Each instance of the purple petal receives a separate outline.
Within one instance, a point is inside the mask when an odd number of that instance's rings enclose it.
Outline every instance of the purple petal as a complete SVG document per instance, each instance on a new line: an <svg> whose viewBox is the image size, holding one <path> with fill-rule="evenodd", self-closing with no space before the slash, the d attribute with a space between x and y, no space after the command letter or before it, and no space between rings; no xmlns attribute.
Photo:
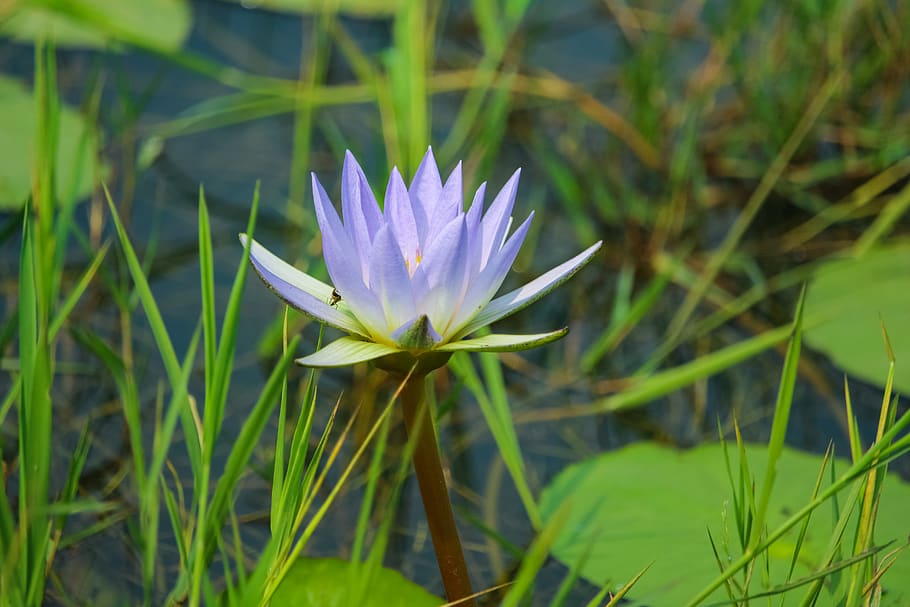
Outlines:
<svg viewBox="0 0 910 607"><path fill-rule="evenodd" d="M373 238L383 222L380 210L363 172L353 155L347 150L342 171L342 211L344 226L352 241L356 244L359 251L368 251Z"/></svg>
<svg viewBox="0 0 910 607"><path fill-rule="evenodd" d="M366 279L365 270L362 266L361 258L367 256L361 256L351 240L340 219L328 195L315 174L312 174L312 184L315 210L318 224L322 235L324 256L329 274L335 282L335 274L347 271L352 266L356 266L362 276L361 281Z"/></svg>
<svg viewBox="0 0 910 607"><path fill-rule="evenodd" d="M483 202L486 186L486 181L480 185L475 194L472 202L466 213L466 225L469 251L468 270L472 275L478 273L483 255L482 248L482 238L481 221L483 206Z"/></svg>
<svg viewBox="0 0 910 607"><path fill-rule="evenodd" d="M428 315L434 327L445 335L450 323L467 289L467 277L469 256L467 232L465 219L463 215L454 219L445 226L429 248L420 267L427 282L427 290L418 300L418 312Z"/></svg>
<svg viewBox="0 0 910 607"><path fill-rule="evenodd" d="M481 221L483 237L481 267L485 266L489 261L492 254L499 250L503 245L505 236L511 219L511 214L516 195L521 169L517 169L497 195Z"/></svg>
<svg viewBox="0 0 910 607"><path fill-rule="evenodd" d="M429 148L417 170L409 189L410 198L416 222L421 244L423 244L429 229L431 220L438 200L442 191L442 183L436 162L432 152L432 148Z"/></svg>
<svg viewBox="0 0 910 607"><path fill-rule="evenodd" d="M391 224L402 254L409 264L411 268L415 268L420 254L420 246L416 223L407 189L397 168L393 168L390 177L385 196L384 209L387 223Z"/></svg>
<svg viewBox="0 0 910 607"><path fill-rule="evenodd" d="M411 289L409 273L391 228L387 224L377 232L371 256L370 279L371 277L370 289L378 299L383 311L386 330L386 335L390 335L394 330L417 316L417 312Z"/></svg>
<svg viewBox="0 0 910 607"><path fill-rule="evenodd" d="M526 236L534 215L532 211L527 218L504 244L501 249L490 257L487 264L479 274L471 280L461 306L451 326L453 332L463 333L460 328L482 310L500 287L512 265Z"/></svg>
<svg viewBox="0 0 910 607"><path fill-rule="evenodd" d="M456 337L466 335L509 315L533 303L557 287L570 278L587 263L591 260L594 254L601 246L603 242L599 241L577 255L521 287L493 300L461 329Z"/></svg>
<svg viewBox="0 0 910 607"><path fill-rule="evenodd" d="M459 162L448 178L442 190L430 220L430 224L425 246L453 219L463 212L463 196L462 163Z"/></svg>
<svg viewBox="0 0 910 607"><path fill-rule="evenodd" d="M319 227L323 235L330 232L337 240L350 241L345 231L341 221L328 195L318 179L315 173L311 173L314 199L314 205Z"/></svg>
<svg viewBox="0 0 910 607"><path fill-rule="evenodd" d="M247 234L241 234L240 239L244 246L250 241L250 262L257 273L270 290L292 307L308 315L344 331L364 336L369 334L356 319L329 304L332 287L304 273L277 257L256 241L248 239Z"/></svg>
<svg viewBox="0 0 910 607"><path fill-rule="evenodd" d="M466 213L467 219L467 225L469 232L474 231L480 224L482 213L483 201L487 184L485 182L480 185L475 193L472 203Z"/></svg>
<svg viewBox="0 0 910 607"><path fill-rule="evenodd" d="M344 228L328 196L314 174L313 187L317 220L322 234L323 254L327 269L336 289L347 303L355 317L373 334L384 324L382 310L376 297L366 288L369 267L365 267L370 253L361 253L351 240Z"/></svg>

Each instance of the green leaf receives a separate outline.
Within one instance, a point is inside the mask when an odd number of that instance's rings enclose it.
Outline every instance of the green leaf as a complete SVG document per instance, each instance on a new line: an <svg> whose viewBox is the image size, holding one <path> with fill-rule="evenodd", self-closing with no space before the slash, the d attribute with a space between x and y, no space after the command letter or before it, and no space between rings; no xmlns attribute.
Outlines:
<svg viewBox="0 0 910 607"><path fill-rule="evenodd" d="M629 593L634 601L654 607L679 607L718 576L718 568L707 533L713 534L722 558L740 556L731 491L720 444L708 444L684 452L651 443L641 443L595 457L565 469L541 494L541 513L548 522L565 502L570 506L569 518L553 548L553 554L569 567L591 549L581 575L596 585L608 583L615 588L634 577L645 565L654 564ZM823 458L787 448L779 459L779 474L767 513L767 525L772 530L809 501ZM906 506L910 501L910 486L889 474L876 522L876 544L907 541ZM808 526L793 579L808 575L824 554L834 527L830 506L815 509ZM884 591L882 606L910 605L910 558L903 553L882 579ZM794 528L771 546L768 552L772 585L784 584L800 529ZM751 470L764 470L768 455L766 446L749 446L747 450ZM710 597L708 603L728 598L721 588ZM756 575L749 590L759 592L762 581ZM842 460L836 462L837 470L846 470L849 465Z"/></svg>
<svg viewBox="0 0 910 607"><path fill-rule="evenodd" d="M192 17L188 4L183 0L72 0L68 2L49 2L33 1L20 8L7 20L0 25L0 34L21 41L31 41L50 36L57 47L84 48L105 48L115 42L123 42L161 51L171 51L179 49L189 33Z"/></svg>
<svg viewBox="0 0 910 607"><path fill-rule="evenodd" d="M33 94L13 79L0 76L0 131L3 135L3 144L0 148L0 210L21 208L28 197L31 189L32 177L35 173L37 124ZM59 140L56 149L56 195L62 198L74 192L76 199L87 196L91 192L93 172L91 146L85 146L89 133L88 126L77 112L61 105L59 116Z"/></svg>
<svg viewBox="0 0 910 607"><path fill-rule="evenodd" d="M349 592L356 586L351 577L365 572L363 565L352 564L339 559L328 558L322 559L298 558L271 598L272 607L346 607L349 603ZM404 578L399 572L385 568L376 569L375 577L369 585L370 591L365 600L358 603L359 607L438 607L445 602Z"/></svg>
<svg viewBox="0 0 910 607"><path fill-rule="evenodd" d="M889 362L881 331L881 322L885 325L898 363L895 370L894 387L904 393L910 392L910 346L910 244L905 242L871 251L861 258L832 261L819 267L810 283L805 306L807 318L812 327L806 330L805 339L808 345L827 354L835 364L851 375L876 385L881 385L889 366Z"/></svg>
<svg viewBox="0 0 910 607"><path fill-rule="evenodd" d="M402 0L337 0L333 2L325 2L325 0L225 0L234 3L242 3L245 7L306 14L314 13L333 12L355 15L362 17L374 17L395 14L403 3Z"/></svg>

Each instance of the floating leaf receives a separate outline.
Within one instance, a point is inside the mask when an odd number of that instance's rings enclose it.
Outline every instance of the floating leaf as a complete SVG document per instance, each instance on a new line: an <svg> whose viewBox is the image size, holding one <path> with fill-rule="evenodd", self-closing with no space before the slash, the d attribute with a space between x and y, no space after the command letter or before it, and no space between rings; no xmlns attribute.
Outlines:
<svg viewBox="0 0 910 607"><path fill-rule="evenodd" d="M179 49L188 35L191 24L191 12L185 0L73 0L65 3L47 3L55 8L26 2L16 9L0 26L0 34L22 41L32 41L45 37L51 38L58 47L105 48L113 42L122 42L165 51Z"/></svg>
<svg viewBox="0 0 910 607"><path fill-rule="evenodd" d="M0 76L0 131L3 135L3 144L0 148L0 210L19 209L25 202L30 192L32 176L34 172L36 125L36 105L32 93L13 80ZM57 196L66 196L74 192L77 199L87 196L91 192L93 172L93 152L91 146L85 146L88 126L78 112L61 105L59 113L59 136L56 161Z"/></svg>
<svg viewBox="0 0 910 607"><path fill-rule="evenodd" d="M815 272L808 290L805 309L812 326L804 335L808 344L830 356L835 363L849 374L879 386L886 376L889 362L881 331L881 323L884 322L897 362L894 381L895 390L905 393L910 392L910 243L902 243L871 251L861 258L838 260L826 263Z"/></svg>
<svg viewBox="0 0 910 607"><path fill-rule="evenodd" d="M337 0L333 2L325 2L325 0L227 0L227 1L241 4L246 8L264 9L278 11L307 14L324 12L329 11L367 17L386 16L395 13L402 4L402 0Z"/></svg>
<svg viewBox="0 0 910 607"><path fill-rule="evenodd" d="M711 443L684 452L645 442L598 456L567 468L545 489L541 497L541 511L546 522L567 501L571 511L552 553L568 567L578 562L587 550L591 550L581 574L595 585L609 584L618 588L650 563L651 567L630 592L633 601L652 607L680 607L716 578L719 572L707 533L710 529L721 558L740 556L732 496L721 445ZM823 458L787 448L782 455L768 513L767 526L772 530L809 501ZM907 506L910 502L910 487L891 474L885 485L876 526L876 543L880 545L893 540L904 544L908 535ZM808 575L829 543L833 526L831 508L827 503L814 511L793 580ZM903 554L881 580L885 591L882 606L910 605L910 556ZM784 584L799 529L793 529L769 548L771 586ZM751 471L765 471L768 450L762 446L747 446ZM721 589L711 596L710 603L728 598ZM750 590L758 592L762 576L756 573ZM836 470L845 471L848 464L837 459ZM828 604L824 595L819 604ZM795 591L800 598L806 591Z"/></svg>
<svg viewBox="0 0 910 607"><path fill-rule="evenodd" d="M353 565L346 561L330 558L298 558L274 594L270 604L274 607L347 607L356 597L352 596L365 574L366 565ZM385 568L380 568L374 572L366 588L366 593L356 604L360 607L439 607L444 601L404 578L399 572Z"/></svg>

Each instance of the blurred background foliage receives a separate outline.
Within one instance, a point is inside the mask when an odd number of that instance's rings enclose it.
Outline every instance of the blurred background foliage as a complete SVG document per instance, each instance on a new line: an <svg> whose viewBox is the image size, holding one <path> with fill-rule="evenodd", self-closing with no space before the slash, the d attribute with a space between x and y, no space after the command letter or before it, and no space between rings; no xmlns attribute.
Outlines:
<svg viewBox="0 0 910 607"><path fill-rule="evenodd" d="M4 388L14 383L21 207L29 203L40 217L41 106L49 101L34 78L41 45L50 45L57 91L54 212L66 218L56 252L63 286L75 283L112 232L99 184L105 181L131 234L178 350L186 351L198 319L197 188L203 182L212 219L216 300L226 302L256 181L262 182L258 237L308 271L325 276L307 187L312 170L336 193L344 149L354 151L379 195L392 165L409 176L431 143L443 168L463 160L468 190L487 180L497 189L517 165L524 168L516 213L539 212L511 280L515 285L602 237L606 252L558 294L502 324L518 332L569 323L572 334L558 345L481 367L491 397L511 406L519 437L489 439L477 412L458 400L484 400L463 368L440 381L453 395L441 402L459 493L484 513L477 529L497 529L502 542L476 532L491 556L478 567L490 583L508 575L510 549L532 533L510 484L497 485L505 463L517 484L539 491L569 460L643 439L686 447L731 430L735 416L747 438L764 439L768 433L783 350L800 285L808 283L805 341L819 353L801 358L799 397L788 440L816 453L849 428L842 406L842 373L855 377L853 405L867 437L875 427L888 360L879 325L886 325L896 359L895 387L910 388L910 283L910 4L885 0L650 0L492 1L262 0L10 0L0 3L0 134L0 265ZM135 378L142 403L154 405L163 368L122 259L113 255L100 266L98 283L66 319L69 331L54 344L59 363L53 393L63 402L51 457L65 460L86 426L97 437L80 492L120 499L128 445L115 401L114 382L78 337L83 330L105 341ZM113 590L105 576L83 570L77 555L129 571L131 525L128 508L92 523L103 529L54 561L59 590L78 581L98 605L136 586L134 579ZM258 285L246 294L231 400L252 402L281 346L280 309ZM377 378L366 368L324 374L319 398L330 404L343 389L353 403L376 403ZM433 569L411 558L414 521L405 515L393 564L411 579L433 579ZM254 523L268 509L258 476L235 506ZM16 434L6 419L15 398L6 397L3 406L3 461L14 460ZM289 322L310 352L320 329L296 315ZM235 436L249 407L228 408L223 432ZM313 551L336 555L346 536L317 541ZM512 439L524 444L525 471L502 446ZM331 521L341 530L353 515L341 508ZM261 445L256 456L264 470L273 454ZM251 524L243 532L260 540L264 531Z"/></svg>

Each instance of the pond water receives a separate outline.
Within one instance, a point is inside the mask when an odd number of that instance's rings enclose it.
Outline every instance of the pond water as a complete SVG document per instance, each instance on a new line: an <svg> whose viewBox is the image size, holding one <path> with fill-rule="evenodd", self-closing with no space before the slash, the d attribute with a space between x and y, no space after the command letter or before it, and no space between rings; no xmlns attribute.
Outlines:
<svg viewBox="0 0 910 607"><path fill-rule="evenodd" d="M256 182L262 185L257 238L278 254L300 259L318 271L319 251L309 195L291 201L294 118L287 113L169 138L148 169L133 172L130 159L167 123L191 106L227 93L229 88L145 53L129 51L119 55L60 50L59 67L62 96L75 105L84 101L85 85L100 71L109 82L101 107L112 190L138 251L155 250L147 272L178 353L184 352L198 321L197 188L202 183L213 222L217 299L222 310L242 252L236 235L244 230ZM672 285L644 321L587 376L576 371L579 357L608 323L620 270L629 265L646 279L649 251L640 248L644 226L592 214L589 230L605 240L605 251L573 280L541 302L497 325L504 332L536 332L569 324L572 334L562 342L505 359L511 403L519 418L525 409L587 403L611 392L611 381L631 375L659 345L686 292ZM698 384L620 414L517 425L532 486L537 491L568 463L590 454L646 438L685 447L716 438L717 418L728 428L735 413L748 440L766 440L783 358L775 349ZM461 389L440 431L476 587L492 586L517 565L514 556L494 549L474 520L483 521L516 546L525 547L535 536L478 408L467 390ZM565 259L584 245L560 201L560 191L537 157L537 139L554 137L557 154L567 138L612 162L604 136L580 129L569 104L543 101L516 105L489 175L472 175L497 190L516 166L524 167L515 216L537 209L535 230L507 285L515 285ZM73 370L62 372L55 388L55 410L59 412L52 451L61 472L83 426L90 421L94 442L82 488L85 493L130 504L133 487L121 484L131 456L113 379L70 338L64 338L57 356ZM534 8L523 25L522 64L559 74L608 102L624 46L614 20L585 1ZM188 50L263 75L296 79L312 22L287 14L248 10L226 2L197 2ZM121 521L57 554L56 573L66 586L96 606L122 604L125 596L141 597L140 575L127 521ZM251 272L245 292L234 374L218 454L223 459L271 369L273 354L262 354L262 337L275 326L282 308ZM340 167L339 132L358 156L373 184L383 184L386 175L376 111L369 103L319 110L309 165L337 201ZM844 455L840 373L821 357L807 352L788 433L790 445L821 453L832 438ZM442 589L414 479L410 479L402 496L386 563L439 595ZM317 428L342 393L341 424L357 405L383 404L392 389L366 368L327 371L321 374ZM797 294L792 290L755 308L751 326L731 322L707 338L677 348L664 365L678 364L753 334L755 328L786 324ZM251 552L268 535L270 444L262 444L235 507ZM347 556L351 547L363 481L355 477L310 544L310 555ZM157 390L165 385L165 374L142 311L131 316L133 351L145 420L152 428ZM118 343L124 330L120 312L104 288L89 291L73 322ZM472 45L466 7L454 6L443 18L436 47L438 64L459 66ZM389 22L347 18L343 22L367 53L389 45ZM713 213L692 232L706 250L714 247L736 216L735 207ZM868 437L877 419L880 389L852 382L854 404ZM11 238L0 249L6 316L13 308L18 242ZM29 81L32 71L32 49L4 44L0 58L6 72ZM552 559L539 577L535 604L546 605L566 571ZM456 108L450 95L433 99L433 132L442 140ZM325 79L331 84L351 80L351 69L333 56ZM161 556L168 571L177 568L174 542L163 524ZM696 65L706 45L694 39L679 52L681 65ZM188 467L179 444L171 453L175 469L190 489ZM5 461L15 452L15 426L8 421L2 430ZM76 219L89 231L98 202L81 204ZM312 322L303 328L302 354L313 350L319 328ZM127 271L110 255L105 271L123 285ZM649 173L626 157L631 181L649 180ZM569 604L589 598L594 590L581 584ZM392 433L392 453L399 451L405 439L400 427ZM438 385L440 399L457 385L448 375ZM203 394L201 366L194 374L190 391ZM72 268L83 267L85 256L72 244ZM289 204L301 221L288 219ZM295 369L294 386L306 375ZM5 394L9 378L2 376L0 388ZM275 419L264 436L274 437ZM113 234L105 218L104 238Z"/></svg>

